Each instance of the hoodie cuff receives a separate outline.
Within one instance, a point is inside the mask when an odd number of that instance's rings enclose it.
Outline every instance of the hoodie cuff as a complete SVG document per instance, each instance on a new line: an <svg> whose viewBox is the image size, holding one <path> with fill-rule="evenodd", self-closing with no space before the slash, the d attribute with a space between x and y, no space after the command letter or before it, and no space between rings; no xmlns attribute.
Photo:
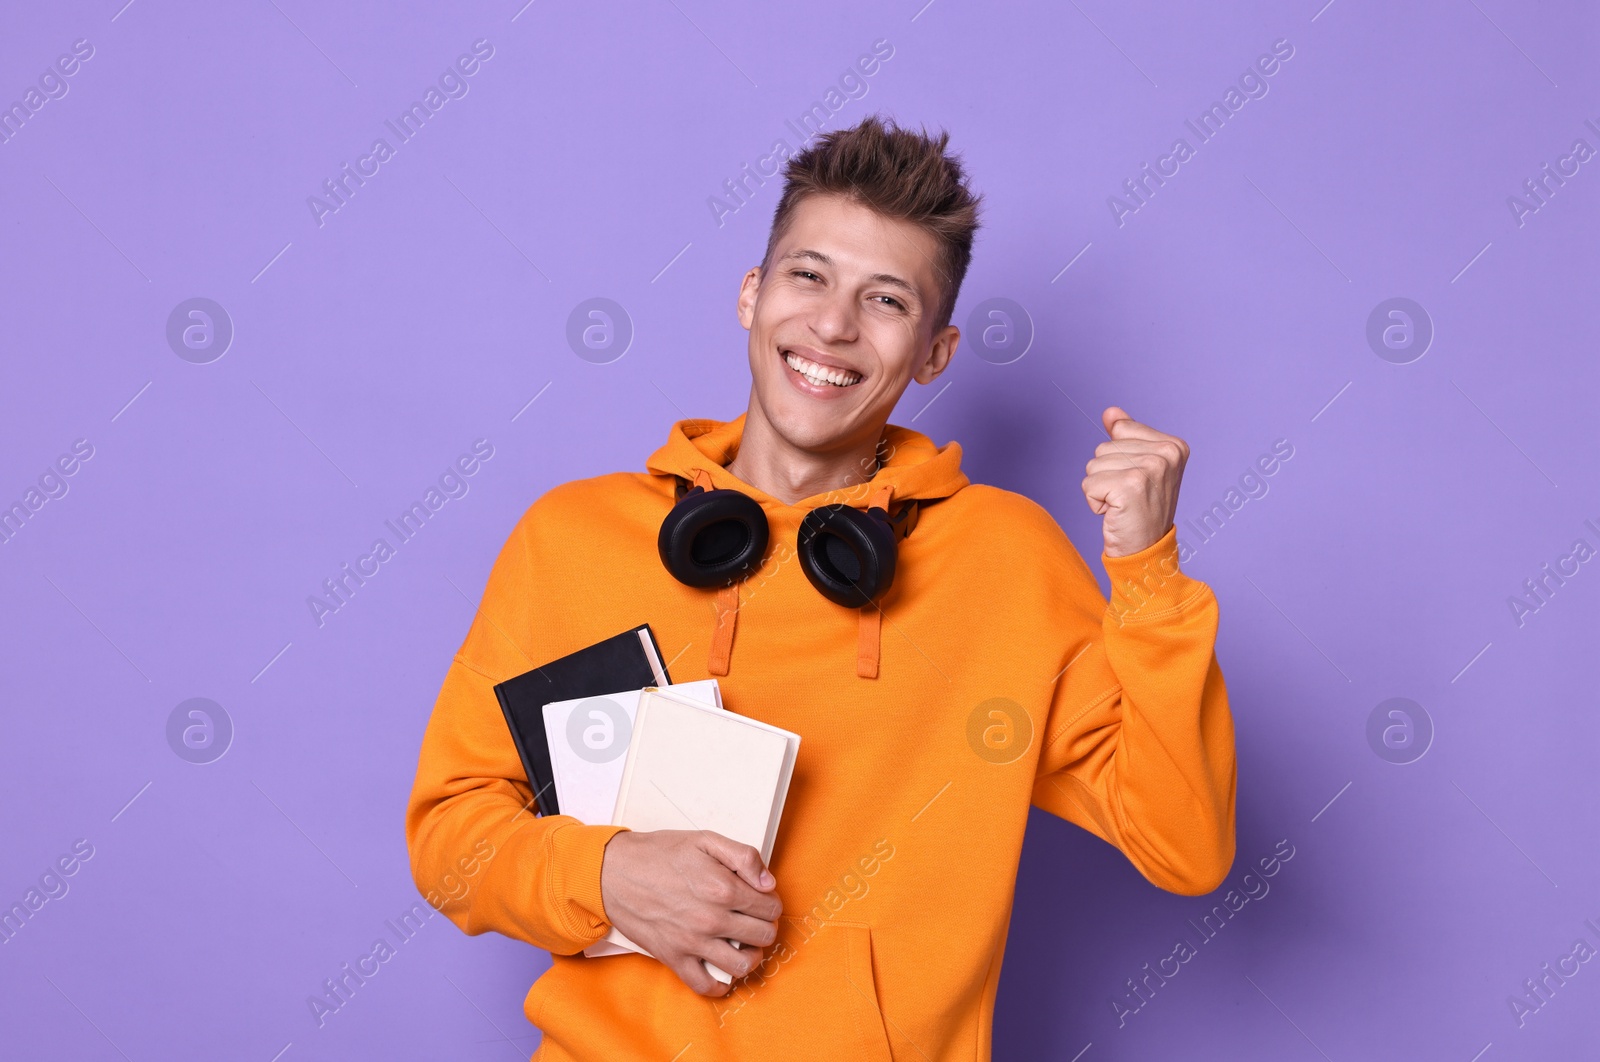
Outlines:
<svg viewBox="0 0 1600 1062"><path fill-rule="evenodd" d="M1102 564L1110 579L1111 591L1107 612L1119 623L1156 618L1177 610L1186 602L1206 590L1206 584L1190 578L1180 570L1175 525L1155 542L1136 553L1113 557L1102 552Z"/></svg>
<svg viewBox="0 0 1600 1062"><path fill-rule="evenodd" d="M614 825L586 825L573 818L572 824L559 827L549 834L550 856L547 864L551 869L548 885L552 907L558 911L568 933L584 947L603 936L610 927L602 901L601 876L605 848L613 837L628 828Z"/></svg>

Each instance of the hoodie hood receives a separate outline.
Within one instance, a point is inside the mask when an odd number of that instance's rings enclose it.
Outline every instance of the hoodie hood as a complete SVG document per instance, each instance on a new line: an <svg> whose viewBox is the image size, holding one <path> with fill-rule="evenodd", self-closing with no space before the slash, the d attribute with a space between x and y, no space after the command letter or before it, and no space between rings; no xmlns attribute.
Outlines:
<svg viewBox="0 0 1600 1062"><path fill-rule="evenodd" d="M879 452L884 464L866 483L871 486L865 491L859 483L802 499L793 507L809 509L842 501L865 509L872 497L887 486L896 502L915 500L931 501L946 498L970 483L960 468L962 449L956 441L938 447L924 434L889 423L885 428ZM649 457L646 468L653 473L677 476L693 483L699 470L708 474L714 488L739 490L766 507L784 507L784 503L733 476L725 467L737 454L747 414L741 414L734 420L691 419L674 422L667 442Z"/></svg>
<svg viewBox="0 0 1600 1062"><path fill-rule="evenodd" d="M947 498L970 483L960 467L961 446L955 441L936 447L926 435L897 425L886 425L878 452L881 467L868 479L805 498L790 506L731 475L725 467L738 453L747 413L730 421L691 419L674 422L667 442L647 460L647 471L711 489L732 489L748 495L766 510L806 510L839 503L862 509L879 506L889 512L902 538L913 531L922 504ZM741 594L741 583L734 583L715 591L708 672L719 677L729 674ZM883 611L875 601L858 609L857 677L867 679L878 678Z"/></svg>

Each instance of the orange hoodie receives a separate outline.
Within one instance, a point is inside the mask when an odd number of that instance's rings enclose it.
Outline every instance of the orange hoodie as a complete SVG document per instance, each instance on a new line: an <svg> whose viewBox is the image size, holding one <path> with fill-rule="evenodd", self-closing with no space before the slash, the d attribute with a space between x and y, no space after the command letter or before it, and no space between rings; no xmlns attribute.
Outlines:
<svg viewBox="0 0 1600 1062"><path fill-rule="evenodd" d="M492 930L550 951L554 961L525 997L526 1017L544 1032L535 1060L726 1062L761 1059L985 1061L1020 852L1031 803L1115 844L1150 882L1173 893L1200 894L1219 886L1234 859L1235 763L1231 715L1213 646L1219 608L1209 587L1178 571L1175 530L1136 555L1101 558L1114 586L1109 604L1082 558L1047 511L1022 495L970 482L960 469L960 448L890 424L887 461L869 481L786 505L725 471L741 439L744 416L730 422L681 420L642 473L618 473L562 484L539 498L520 519L494 565L478 612L446 676L423 742L406 824L414 878L427 899L469 935ZM667 967L644 955L586 958L579 953L609 928L599 886L604 846L620 828L528 812L532 795L491 686L640 622L652 624L676 682L718 676L728 709L799 733L803 739L771 865L785 914L764 962L721 1000L696 995ZM679 479L698 475L754 496L769 517L771 540L763 566L733 591L697 590L677 582L660 564L655 540ZM794 554L796 530L809 508L840 501L855 505L921 503L890 590L862 615L826 600L809 584Z"/></svg>

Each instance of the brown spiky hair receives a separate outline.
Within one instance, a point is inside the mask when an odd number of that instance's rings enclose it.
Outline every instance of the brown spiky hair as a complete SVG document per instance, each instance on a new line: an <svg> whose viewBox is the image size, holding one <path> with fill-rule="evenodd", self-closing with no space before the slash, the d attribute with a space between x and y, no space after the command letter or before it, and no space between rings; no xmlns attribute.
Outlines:
<svg viewBox="0 0 1600 1062"><path fill-rule="evenodd" d="M797 205L811 195L841 195L889 218L911 222L935 237L942 251L933 266L943 290L931 335L949 325L960 288L970 263L982 196L971 192L959 155L945 153L950 134L942 129L936 136L900 128L891 117L887 123L874 113L852 127L827 133L787 162L784 188L774 216L761 270L766 274L775 248L792 223Z"/></svg>

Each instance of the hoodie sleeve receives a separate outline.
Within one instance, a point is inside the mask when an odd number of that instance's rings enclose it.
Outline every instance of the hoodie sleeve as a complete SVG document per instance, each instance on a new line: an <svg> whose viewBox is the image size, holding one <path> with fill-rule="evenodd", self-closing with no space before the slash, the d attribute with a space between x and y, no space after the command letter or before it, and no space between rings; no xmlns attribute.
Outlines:
<svg viewBox="0 0 1600 1062"><path fill-rule="evenodd" d="M1085 563L1062 533L1073 574L1051 620L1067 637L1047 716L1032 803L1094 833L1120 849L1147 879L1164 890L1187 895L1210 893L1224 881L1234 859L1236 766L1233 727L1224 681L1214 651L1219 608L1210 587L1180 572L1175 528L1144 550L1121 557L1101 556L1113 590L1108 603Z"/></svg>
<svg viewBox="0 0 1600 1062"><path fill-rule="evenodd" d="M540 619L529 546L529 525L538 503L522 517L494 564L479 607L464 642L449 667L424 735L406 817L406 833L414 882L427 901L469 935L492 930L558 954L574 954L603 935L608 926L600 895L600 872L605 845L622 827L584 824L570 815L535 817L533 794L492 686L537 666L522 647Z"/></svg>

